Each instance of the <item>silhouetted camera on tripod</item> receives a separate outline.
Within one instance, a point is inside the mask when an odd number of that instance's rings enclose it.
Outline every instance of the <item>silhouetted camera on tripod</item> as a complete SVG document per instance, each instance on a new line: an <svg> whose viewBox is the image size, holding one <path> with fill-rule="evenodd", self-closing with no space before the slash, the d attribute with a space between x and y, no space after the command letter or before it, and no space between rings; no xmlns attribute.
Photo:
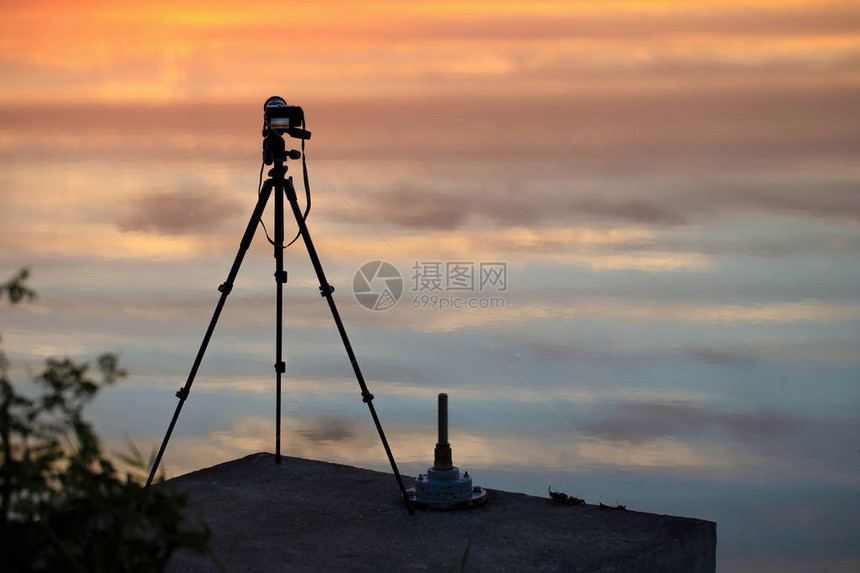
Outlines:
<svg viewBox="0 0 860 573"><path fill-rule="evenodd" d="M274 249L276 291L275 336L275 385L276 393L275 463L281 463L281 401L282 375L286 373L286 364L283 354L283 288L287 281L287 273L284 269L284 250L300 237L302 238L319 282L320 294L327 302L359 386L362 401L367 405L394 474L408 513L412 515L414 510L373 404L373 395L367 387L333 297L334 287L328 282L315 248L306 222L310 209L310 189L305 158L305 140L310 139L311 133L305 129L304 111L298 106L289 106L283 98L274 95L264 102L263 151L263 164L273 166L268 172L269 178L263 183L263 166L261 166L256 205L240 242L239 249L225 281L217 289L221 294L185 384L175 395L179 400L162 443L152 464L145 488L151 486L183 405L187 398L227 298L230 293L242 262L258 227L263 225L262 216L270 197L274 197L274 239L267 237ZM287 177L287 159L302 159L302 174L306 198L305 212L300 209L292 177ZM285 223L284 218L285 198L299 227L293 242L285 243ZM302 140L301 151L295 150L286 151L285 135Z"/></svg>

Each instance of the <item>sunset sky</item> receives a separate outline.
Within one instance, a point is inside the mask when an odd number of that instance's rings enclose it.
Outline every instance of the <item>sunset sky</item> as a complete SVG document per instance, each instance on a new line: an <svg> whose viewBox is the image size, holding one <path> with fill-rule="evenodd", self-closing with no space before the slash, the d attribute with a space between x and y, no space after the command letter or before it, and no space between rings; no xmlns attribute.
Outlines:
<svg viewBox="0 0 860 573"><path fill-rule="evenodd" d="M850 2L658 2L338 2L291 3L262 1L243 4L218 0L194 2L156 1L129 5L116 2L44 1L4 3L2 27L2 101L10 103L85 102L162 102L259 100L261 95L279 90L297 100L411 97L426 101L441 97L530 97L614 96L633 89L639 94L685 94L692 96L725 91L824 90L857 87L858 9Z"/></svg>
<svg viewBox="0 0 860 573"><path fill-rule="evenodd" d="M121 450L128 435L145 451L158 444L227 272L256 199L262 103L276 93L304 108L312 138L306 148L314 205L308 222L395 451L408 474L423 471L432 454L435 394L451 394L453 454L481 485L543 495L547 484L590 501L717 520L720 571L858 570L860 347L860 8L849 2L551 2L228 2L4 2L0 8L0 259L4 278L29 265L39 301L2 312L3 345L18 380L27 380L46 356L69 355L84 361L105 350L119 352L132 377L93 406L96 420L111 447ZM272 447L273 265L271 248L258 231L165 459L170 476ZM287 250L285 453L377 468L387 468L301 244ZM415 308L410 273L417 261L505 262L509 273L504 308L444 311ZM360 264L388 260L399 269L408 290L393 309L373 312L360 306L349 290ZM290 174L300 180L300 163L290 162Z"/></svg>

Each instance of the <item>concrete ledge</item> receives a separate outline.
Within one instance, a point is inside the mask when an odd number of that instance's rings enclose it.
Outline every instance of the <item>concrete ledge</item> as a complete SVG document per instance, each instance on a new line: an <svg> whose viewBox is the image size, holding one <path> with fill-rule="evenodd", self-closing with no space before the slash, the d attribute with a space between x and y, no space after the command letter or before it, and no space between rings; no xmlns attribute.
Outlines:
<svg viewBox="0 0 860 573"><path fill-rule="evenodd" d="M489 490L490 501L482 508L448 512L418 510L411 518L399 501L399 493L393 475L348 466L286 457L277 465L272 454L257 454L171 479L164 486L189 493L188 518L207 521L215 533L212 545L219 561L231 572L306 571L459 571L464 551L472 540L465 571L521 572L528 571L705 573L715 571L716 523L701 520L601 508L592 505L570 506L523 494ZM182 552L175 555L168 569L171 573L219 571L211 557ZM409 488L414 480L404 477Z"/></svg>

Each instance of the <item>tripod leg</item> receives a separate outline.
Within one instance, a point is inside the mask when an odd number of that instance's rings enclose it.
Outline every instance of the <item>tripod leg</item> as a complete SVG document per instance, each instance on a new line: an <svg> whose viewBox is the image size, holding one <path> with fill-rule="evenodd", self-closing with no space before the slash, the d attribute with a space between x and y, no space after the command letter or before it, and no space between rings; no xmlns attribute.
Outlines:
<svg viewBox="0 0 860 573"><path fill-rule="evenodd" d="M275 365L276 375L276 414L275 463L279 464L281 460L281 403L282 375L287 367L283 359L282 341L283 307L283 286L287 281L287 274L283 267L284 230L283 171L277 171L275 187L274 243L274 257L276 261L276 268L275 277L277 285L276 296L276 361Z"/></svg>
<svg viewBox="0 0 860 573"><path fill-rule="evenodd" d="M214 312L185 384L176 394L179 400L165 436L155 459L146 483L145 487L149 488L154 478L174 428L183 405L189 394L192 385L226 300L231 291L245 254L251 243L255 232L272 191L272 185L271 181L266 181L261 191L256 205L247 226L237 254L225 282L218 287L221 295Z"/></svg>
<svg viewBox="0 0 860 573"><path fill-rule="evenodd" d="M381 441L395 476L409 515L414 515L414 510L410 502L402 479L372 401L374 396L369 392L347 334L332 296L334 288L328 283L296 197L291 177L285 180L285 191L316 274L320 283L321 294L327 301L337 328L352 366L361 391L362 400L367 404Z"/></svg>

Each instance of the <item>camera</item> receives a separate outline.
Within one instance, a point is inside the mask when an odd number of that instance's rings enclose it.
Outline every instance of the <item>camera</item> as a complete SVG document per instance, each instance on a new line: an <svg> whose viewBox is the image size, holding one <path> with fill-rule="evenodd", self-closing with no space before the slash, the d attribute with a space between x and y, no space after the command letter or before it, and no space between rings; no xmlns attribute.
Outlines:
<svg viewBox="0 0 860 573"><path fill-rule="evenodd" d="M282 135L286 133L292 137L300 139L309 139L310 133L301 128L304 121L304 114L302 108L299 106L288 105L284 99L278 96L272 96L265 101L264 108L264 116L268 127L278 133Z"/></svg>
<svg viewBox="0 0 860 573"><path fill-rule="evenodd" d="M264 104L264 123L262 132L263 138L263 160L266 165L271 165L274 161L283 162L288 159L297 159L303 155L294 149L287 153L284 134L288 135L293 138L303 140L302 147L304 151L304 140L310 139L312 133L304 129L304 113L301 107L288 105L284 99L278 96L271 96Z"/></svg>

